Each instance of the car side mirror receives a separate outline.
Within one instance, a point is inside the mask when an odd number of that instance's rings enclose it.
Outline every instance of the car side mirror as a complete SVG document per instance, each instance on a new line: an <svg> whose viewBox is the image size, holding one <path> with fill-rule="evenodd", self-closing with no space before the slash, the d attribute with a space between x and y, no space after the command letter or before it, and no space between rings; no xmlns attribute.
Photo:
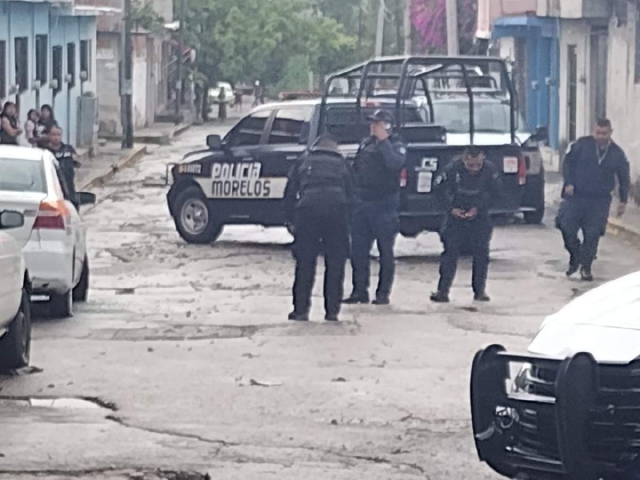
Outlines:
<svg viewBox="0 0 640 480"><path fill-rule="evenodd" d="M534 135L535 139L539 142L547 142L549 138L549 133L548 126L538 126Z"/></svg>
<svg viewBox="0 0 640 480"><path fill-rule="evenodd" d="M19 228L24 225L24 216L22 213L15 211L4 211L0 213L0 229L8 229Z"/></svg>
<svg viewBox="0 0 640 480"><path fill-rule="evenodd" d="M96 203L96 195L92 193L86 192L77 192L76 195L77 203L82 206L83 205L92 205Z"/></svg>
<svg viewBox="0 0 640 480"><path fill-rule="evenodd" d="M207 145L210 150L221 150L223 146L221 136L212 134L207 136L206 141Z"/></svg>

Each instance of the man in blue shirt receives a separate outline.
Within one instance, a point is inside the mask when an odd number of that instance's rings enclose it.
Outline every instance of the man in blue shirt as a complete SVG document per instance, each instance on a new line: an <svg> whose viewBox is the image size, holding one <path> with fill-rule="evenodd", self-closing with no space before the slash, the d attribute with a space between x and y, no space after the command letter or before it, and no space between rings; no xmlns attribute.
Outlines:
<svg viewBox="0 0 640 480"><path fill-rule="evenodd" d="M370 252L375 240L380 254L380 267L379 280L374 305L386 305L390 303L390 295L395 273L394 245L399 228L399 213L400 173L405 163L406 147L393 132L395 120L393 114L385 110L378 110L368 118L371 123L371 135L361 144L354 163L354 170L357 204L353 214L351 229L352 248L351 257L353 272L353 288L351 296L344 301L349 304L369 303L370 267Z"/></svg>
<svg viewBox="0 0 640 480"><path fill-rule="evenodd" d="M600 237L605 234L611 203L611 193L614 189L616 176L619 184L619 202L617 210L618 216L622 216L626 209L630 184L629 164L624 152L611 138L613 130L610 121L604 118L598 120L593 135L581 138L572 144L564 162L563 171L564 178L563 199L556 222L562 233L565 246L570 255L569 267L566 273L569 277L581 269L581 277L583 281L593 281L592 264L596 256ZM581 229L583 234L583 242L577 236Z"/></svg>

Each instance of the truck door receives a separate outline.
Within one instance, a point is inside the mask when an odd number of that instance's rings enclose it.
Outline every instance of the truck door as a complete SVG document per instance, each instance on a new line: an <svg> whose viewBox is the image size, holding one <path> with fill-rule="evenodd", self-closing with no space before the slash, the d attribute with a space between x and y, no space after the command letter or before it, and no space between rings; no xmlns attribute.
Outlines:
<svg viewBox="0 0 640 480"><path fill-rule="evenodd" d="M280 224L284 221L284 211L281 205L288 172L305 150L309 141L310 123L313 111L313 106L296 106L280 107L276 113L267 136L267 141L265 146L261 148L260 159L262 166L263 176L272 178L273 198L278 201L264 214L268 216L269 223Z"/></svg>

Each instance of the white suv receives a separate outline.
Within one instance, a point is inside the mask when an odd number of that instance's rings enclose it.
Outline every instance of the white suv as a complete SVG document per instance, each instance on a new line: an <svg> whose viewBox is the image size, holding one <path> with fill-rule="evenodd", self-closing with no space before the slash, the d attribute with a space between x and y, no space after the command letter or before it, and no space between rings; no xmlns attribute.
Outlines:
<svg viewBox="0 0 640 480"><path fill-rule="evenodd" d="M95 195L88 193L79 193L72 200L59 169L58 162L50 152L35 148L8 146L0 146L0 208L19 212L24 215L24 225L10 232L17 240L28 240L23 250L32 285L34 295L49 295L51 314L58 317L72 317L73 301L86 301L89 282L89 266L86 249L86 233L76 205L95 203Z"/></svg>
<svg viewBox="0 0 640 480"><path fill-rule="evenodd" d="M2 280L0 284L0 369L14 369L26 366L29 362L31 333L31 322L29 296L29 282L22 253L22 244L16 239L7 233L8 230L21 228L24 223L24 216L20 213L13 211L0 211L0 272L2 272Z"/></svg>

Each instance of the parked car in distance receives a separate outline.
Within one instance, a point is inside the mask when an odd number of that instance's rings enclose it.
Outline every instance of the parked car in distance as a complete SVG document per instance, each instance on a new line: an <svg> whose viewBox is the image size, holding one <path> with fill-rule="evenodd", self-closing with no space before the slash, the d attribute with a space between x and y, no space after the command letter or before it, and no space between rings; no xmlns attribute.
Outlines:
<svg viewBox="0 0 640 480"><path fill-rule="evenodd" d="M13 229L18 229L24 226L24 215L16 211L4 210L0 212L0 270L2 277L0 284L0 370L14 369L23 367L29 364L31 335L30 296L30 284L22 252L23 244L7 232Z"/></svg>
<svg viewBox="0 0 640 480"><path fill-rule="evenodd" d="M640 454L637 447L640 443L640 410L638 406L640 387L639 363L640 355L640 271L605 284L584 294L545 319L537 334L523 355L506 352L502 346L492 345L479 352L474 359L471 378L471 397L474 434L479 457L496 471L506 477L539 480L571 478L612 480L637 478L640 467Z"/></svg>
<svg viewBox="0 0 640 480"><path fill-rule="evenodd" d="M214 87L209 89L209 104L215 104L220 103L220 97L219 99L221 89L224 88L224 103L228 104L233 105L235 100L235 96L233 88L231 84L227 82L218 82Z"/></svg>
<svg viewBox="0 0 640 480"><path fill-rule="evenodd" d="M17 241L25 243L23 251L32 286L32 295L48 295L51 314L58 317L71 317L73 310L73 301L86 301L89 283L89 263L87 255L85 227L65 185L56 160L49 151L26 147L0 146L0 209L17 211L24 216L24 225L8 231ZM95 194L81 192L76 194L75 202L79 205L95 203Z"/></svg>

